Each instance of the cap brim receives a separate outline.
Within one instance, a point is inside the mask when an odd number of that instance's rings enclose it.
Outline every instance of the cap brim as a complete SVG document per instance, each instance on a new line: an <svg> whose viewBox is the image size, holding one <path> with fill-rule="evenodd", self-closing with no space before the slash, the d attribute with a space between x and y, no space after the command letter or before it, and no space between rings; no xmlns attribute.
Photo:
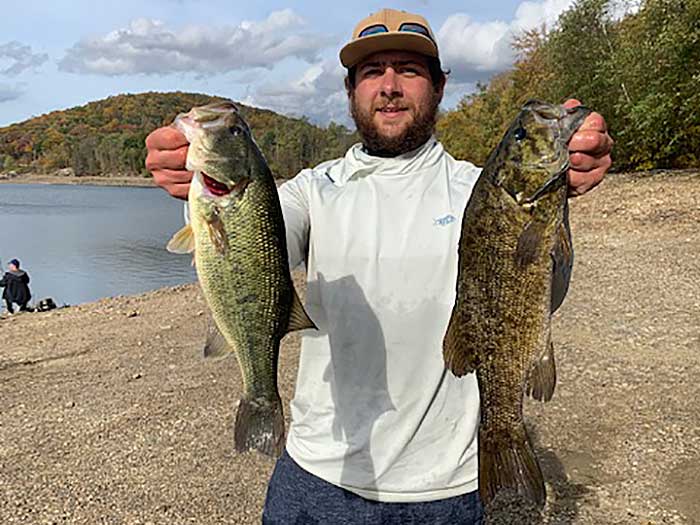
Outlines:
<svg viewBox="0 0 700 525"><path fill-rule="evenodd" d="M349 43L340 50L340 59L343 66L349 68L354 66L368 56L376 52L393 50L414 52L431 57L438 58L438 51L436 45L428 38L422 35L416 33L402 32L395 32L391 33L380 33L360 38Z"/></svg>

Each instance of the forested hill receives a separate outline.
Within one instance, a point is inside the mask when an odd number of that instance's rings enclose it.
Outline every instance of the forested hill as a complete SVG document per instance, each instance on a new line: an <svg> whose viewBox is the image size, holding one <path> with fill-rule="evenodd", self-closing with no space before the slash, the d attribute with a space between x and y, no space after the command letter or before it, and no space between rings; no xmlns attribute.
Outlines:
<svg viewBox="0 0 700 525"><path fill-rule="evenodd" d="M0 129L0 171L17 170L30 170L40 172L51 172L64 168L72 168L76 175L98 175L145 176L145 138L155 128L171 123L177 114L218 99L209 95L179 92L165 93L150 92L139 94L120 95L62 111L57 111ZM304 119L289 118L270 111L238 104L273 172L278 177L289 178L303 168L343 155L348 146L356 141L356 136L345 127L331 123L327 128L316 127Z"/></svg>

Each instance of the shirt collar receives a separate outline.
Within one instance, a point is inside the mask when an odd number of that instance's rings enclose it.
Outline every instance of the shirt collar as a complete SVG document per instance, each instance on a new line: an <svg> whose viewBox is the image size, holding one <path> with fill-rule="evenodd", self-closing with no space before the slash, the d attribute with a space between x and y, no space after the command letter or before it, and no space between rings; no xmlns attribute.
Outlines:
<svg viewBox="0 0 700 525"><path fill-rule="evenodd" d="M342 184L354 179L362 178L371 175L381 176L404 175L430 168L437 164L441 158L444 151L442 144L432 135L427 142L414 150L395 157L380 157L371 155L364 150L363 145L359 143L352 146L347 152L343 160L338 166L339 172L335 173L333 179Z"/></svg>

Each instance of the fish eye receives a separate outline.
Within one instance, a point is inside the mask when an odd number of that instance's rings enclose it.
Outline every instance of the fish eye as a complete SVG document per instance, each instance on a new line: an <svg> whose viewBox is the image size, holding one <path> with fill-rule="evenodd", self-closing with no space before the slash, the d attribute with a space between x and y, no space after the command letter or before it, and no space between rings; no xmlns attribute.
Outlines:
<svg viewBox="0 0 700 525"><path fill-rule="evenodd" d="M229 129L229 130L233 136L238 136L242 134L243 133L243 129L239 126L231 126Z"/></svg>
<svg viewBox="0 0 700 525"><path fill-rule="evenodd" d="M514 134L515 140L519 141L523 140L527 135L526 129L521 126L515 130Z"/></svg>

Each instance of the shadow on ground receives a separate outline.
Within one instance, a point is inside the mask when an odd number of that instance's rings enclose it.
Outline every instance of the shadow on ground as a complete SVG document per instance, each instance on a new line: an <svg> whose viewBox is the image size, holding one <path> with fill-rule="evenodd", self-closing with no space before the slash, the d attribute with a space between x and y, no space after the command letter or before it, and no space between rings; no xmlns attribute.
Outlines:
<svg viewBox="0 0 700 525"><path fill-rule="evenodd" d="M697 497L700 492L700 470L697 468L700 461L700 455L688 459L680 463L669 473L667 485L669 488L678 510L688 517L690 524L700 524L700 498Z"/></svg>

